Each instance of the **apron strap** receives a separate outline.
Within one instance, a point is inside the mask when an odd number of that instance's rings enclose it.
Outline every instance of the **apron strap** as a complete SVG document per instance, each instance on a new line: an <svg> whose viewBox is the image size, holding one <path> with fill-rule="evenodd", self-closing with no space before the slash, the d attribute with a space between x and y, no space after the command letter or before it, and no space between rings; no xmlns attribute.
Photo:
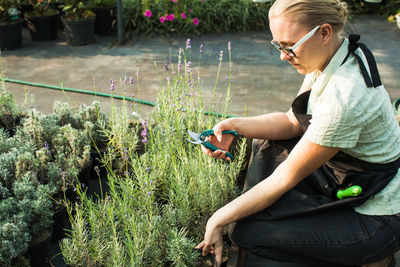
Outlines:
<svg viewBox="0 0 400 267"><path fill-rule="evenodd" d="M342 64L346 61L351 53L355 57L358 63L365 82L368 87L377 87L382 85L382 84L375 59L372 53L364 43L358 43L360 36L355 34L350 34L349 39L349 51L344 60ZM359 47L364 54L367 60L371 75L370 77L366 68L360 56L355 53L355 52Z"/></svg>

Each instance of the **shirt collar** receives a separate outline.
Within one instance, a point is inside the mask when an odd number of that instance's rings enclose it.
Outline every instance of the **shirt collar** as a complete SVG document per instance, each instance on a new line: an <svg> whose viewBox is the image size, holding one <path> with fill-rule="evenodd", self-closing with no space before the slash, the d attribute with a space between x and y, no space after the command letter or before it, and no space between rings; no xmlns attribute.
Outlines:
<svg viewBox="0 0 400 267"><path fill-rule="evenodd" d="M315 81L311 85L312 90L311 91L307 111L308 114L311 114L314 106L317 100L324 90L329 81L331 77L337 70L341 65L347 55L349 42L347 38L345 38L342 44L331 59L326 68L322 71L314 71L312 74L312 81Z"/></svg>

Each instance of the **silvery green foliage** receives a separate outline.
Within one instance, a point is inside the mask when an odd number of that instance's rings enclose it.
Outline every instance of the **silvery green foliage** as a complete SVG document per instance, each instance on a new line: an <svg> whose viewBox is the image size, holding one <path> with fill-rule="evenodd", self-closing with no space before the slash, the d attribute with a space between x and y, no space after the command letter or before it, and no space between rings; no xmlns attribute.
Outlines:
<svg viewBox="0 0 400 267"><path fill-rule="evenodd" d="M74 128L77 129L82 129L83 126L79 119L75 116L74 115L69 104L70 103L64 102L55 101L53 107L53 112L51 115L55 117L59 126L63 126L69 124Z"/></svg>
<svg viewBox="0 0 400 267"><path fill-rule="evenodd" d="M57 103L54 108L55 113L49 115L45 115L35 110L33 110L29 113L24 121L22 131L26 135L33 141L36 147L35 157L38 161L39 167L38 174L42 182L48 183L56 186L60 189L63 183L62 178L66 179L72 186L72 181L75 181L79 171L88 165L90 160L91 142L90 138L83 128L84 123L81 124L81 120L75 118L71 112L67 104Z"/></svg>
<svg viewBox="0 0 400 267"><path fill-rule="evenodd" d="M18 116L19 116L21 112L20 109L16 103L16 102L12 93L6 90L4 86L3 85L0 89L0 128L4 127L6 129L9 131L12 131L16 125L16 120Z"/></svg>
<svg viewBox="0 0 400 267"><path fill-rule="evenodd" d="M101 148L105 146L107 141L103 133L102 133L108 124L108 120L105 113L101 109L100 104L97 100L92 103L93 104L88 106L84 104L81 105L76 115L80 121L83 125L86 131L89 135L94 144L95 144Z"/></svg>
<svg viewBox="0 0 400 267"><path fill-rule="evenodd" d="M39 184L35 174L31 172L27 172L18 179L14 179L11 183L11 188L7 188L0 182L0 190L6 191L6 195L0 201L0 264L10 265L13 260L27 250L29 241L37 235L41 231L52 226L52 218L53 214L52 207L52 202L49 197L54 193L48 185L43 185Z"/></svg>
<svg viewBox="0 0 400 267"><path fill-rule="evenodd" d="M13 187L13 193L16 203L17 210L21 213L23 219L29 226L29 232L33 237L41 231L51 227L53 220L52 202L50 198L56 191L48 185L39 184L35 173L30 172L26 172L21 178L16 180Z"/></svg>
<svg viewBox="0 0 400 267"><path fill-rule="evenodd" d="M189 238L186 230L184 229L178 230L178 227L173 227L167 231L167 238L168 242L166 243L167 247L167 252L166 259L172 263L172 266L176 266L183 267L192 265L197 260L198 254L193 248L197 245L196 244L193 239Z"/></svg>
<svg viewBox="0 0 400 267"><path fill-rule="evenodd" d="M13 260L26 251L28 247L28 243L30 239L30 236L28 232L28 227L26 223L18 218L18 216L13 217L8 220L0 220L0 265L3 264L6 266L11 266ZM7 204L2 202L0 205L0 211L2 212L3 208L2 206Z"/></svg>

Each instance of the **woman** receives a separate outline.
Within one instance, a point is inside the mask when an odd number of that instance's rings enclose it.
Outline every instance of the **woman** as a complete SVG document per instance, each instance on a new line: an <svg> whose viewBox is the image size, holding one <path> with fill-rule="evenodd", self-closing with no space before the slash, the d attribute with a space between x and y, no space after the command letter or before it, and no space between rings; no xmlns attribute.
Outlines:
<svg viewBox="0 0 400 267"><path fill-rule="evenodd" d="M276 261L295 262L318 266L364 265L373 266L394 266L393 255L400 247L400 173L400 130L393 114L388 95L381 83L373 56L363 44L358 44L358 36L352 35L348 39L341 36L347 17L346 3L336 0L276 0L269 12L270 28L274 39L272 43L280 52L281 60L286 60L306 78L288 113L275 113L249 118L233 118L221 121L214 127L215 135L208 140L222 149L213 152L203 147L204 152L216 158L223 158L233 139L232 135L221 135L223 130L235 130L246 137L260 140L253 142L252 157L243 194L214 213L207 223L204 239L197 247L205 255L211 252L215 255L217 266L221 263L223 228L229 224L236 222L230 237L239 247L256 255ZM362 189L353 196L341 198L337 193L353 185Z"/></svg>

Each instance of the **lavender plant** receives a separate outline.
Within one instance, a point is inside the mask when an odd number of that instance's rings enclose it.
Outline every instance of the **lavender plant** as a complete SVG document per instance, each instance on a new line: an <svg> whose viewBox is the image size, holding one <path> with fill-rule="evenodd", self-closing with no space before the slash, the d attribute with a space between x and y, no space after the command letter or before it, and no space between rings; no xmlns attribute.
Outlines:
<svg viewBox="0 0 400 267"><path fill-rule="evenodd" d="M201 79L194 65L190 60L190 39L185 48L180 50L177 63L165 65L166 83L162 84L157 96L157 105L146 120L140 119L139 128L130 128L129 123L131 111L127 103L120 109L113 106L110 117L108 130L104 134L110 141L110 146L102 160L107 169L108 182L110 190L97 199L89 198L83 189L78 187L78 191L81 203L75 206L77 216L71 216L72 228L69 239L62 240L61 245L63 255L67 264L78 266L159 266L163 265L182 266L192 266L201 265L198 253L192 249L202 237L206 221L212 213L237 195L236 178L243 164L244 159L245 141L240 142L234 161L229 163L213 159L203 154L199 148L186 141L188 137L187 130L198 132L212 128L219 118L204 115L205 109L201 94ZM141 154L137 153L137 143L145 143L145 152ZM221 108L226 110L226 104L212 106ZM115 165L116 157L122 165ZM122 173L120 166L125 167Z"/></svg>

